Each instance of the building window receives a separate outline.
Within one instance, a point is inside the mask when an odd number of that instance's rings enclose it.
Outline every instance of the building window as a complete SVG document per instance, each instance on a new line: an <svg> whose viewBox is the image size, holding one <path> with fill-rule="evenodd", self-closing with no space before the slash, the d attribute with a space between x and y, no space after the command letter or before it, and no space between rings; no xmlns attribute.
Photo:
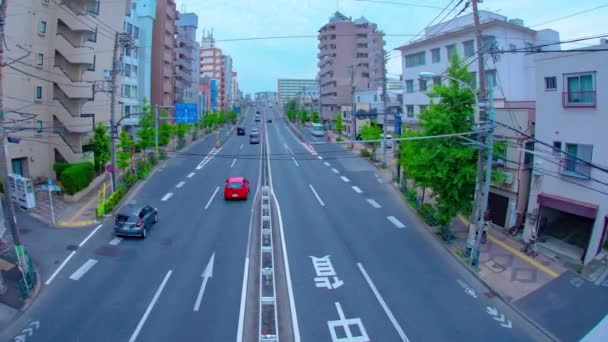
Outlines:
<svg viewBox="0 0 608 342"><path fill-rule="evenodd" d="M40 86L36 86L35 89L35 97L37 100L41 100L42 98L42 87Z"/></svg>
<svg viewBox="0 0 608 342"><path fill-rule="evenodd" d="M126 105L124 106L123 107L123 117L125 117L131 114L131 107L127 105Z"/></svg>
<svg viewBox="0 0 608 342"><path fill-rule="evenodd" d="M40 21L39 26L39 33L45 34L47 29L47 25L46 21Z"/></svg>
<svg viewBox="0 0 608 342"><path fill-rule="evenodd" d="M131 55L131 48L124 48L124 55L128 57L132 56Z"/></svg>
<svg viewBox="0 0 608 342"><path fill-rule="evenodd" d="M132 34L133 29L133 25L129 23L127 23L126 27L126 31L128 34Z"/></svg>
<svg viewBox="0 0 608 342"><path fill-rule="evenodd" d="M130 96L131 98L130 93L130 86L128 85L124 85L123 88L123 97L129 98Z"/></svg>
<svg viewBox="0 0 608 342"><path fill-rule="evenodd" d="M426 91L427 89L427 80L423 79L419 79L419 90L422 91Z"/></svg>
<svg viewBox="0 0 608 342"><path fill-rule="evenodd" d="M134 85L131 88L131 95L133 98L137 98L138 94L138 87Z"/></svg>
<svg viewBox="0 0 608 342"><path fill-rule="evenodd" d="M135 47L132 50L132 56L133 58L137 58L138 56L138 49L139 48Z"/></svg>
<svg viewBox="0 0 608 342"><path fill-rule="evenodd" d="M140 38L139 37L139 27L135 26L134 27L133 34L133 38L136 39Z"/></svg>
<svg viewBox="0 0 608 342"><path fill-rule="evenodd" d="M137 77L138 69L138 67L134 65L132 65L131 68L131 73L132 77Z"/></svg>
<svg viewBox="0 0 608 342"><path fill-rule="evenodd" d="M437 77L433 77L433 84L437 86L441 86L442 82L442 77L440 76L435 76Z"/></svg>
<svg viewBox="0 0 608 342"><path fill-rule="evenodd" d="M534 159L535 142L533 141L526 141L524 145L525 152L524 159L524 163L523 167L526 168L531 168L533 167Z"/></svg>
<svg viewBox="0 0 608 342"><path fill-rule="evenodd" d="M567 104L575 106L580 105L586 106L595 105L595 87L593 74L589 73L587 74L569 75L565 75L567 88Z"/></svg>
<svg viewBox="0 0 608 342"><path fill-rule="evenodd" d="M592 157L593 145L581 144L574 144L566 143L566 150L567 154L563 164L562 174L570 176L585 178L589 178L591 174L591 168L586 162L592 162Z"/></svg>
<svg viewBox="0 0 608 342"><path fill-rule="evenodd" d="M41 66L43 65L44 57L44 56L42 53L38 53L36 56L36 65Z"/></svg>
<svg viewBox="0 0 608 342"><path fill-rule="evenodd" d="M374 95L373 99L374 103L377 102L377 95Z"/></svg>
<svg viewBox="0 0 608 342"><path fill-rule="evenodd" d="M562 146L562 142L560 141L554 141L553 144L553 154L556 155L560 155L561 153Z"/></svg>
<svg viewBox="0 0 608 342"><path fill-rule="evenodd" d="M545 82L545 89L546 91L551 90L556 90L557 88L556 80L556 76L550 76L544 78Z"/></svg>
<svg viewBox="0 0 608 342"><path fill-rule="evenodd" d="M43 122L39 120L36 123L36 132L38 133L42 133L43 129Z"/></svg>
<svg viewBox="0 0 608 342"><path fill-rule="evenodd" d="M485 72L486 76L486 85L487 89L491 89L495 87L497 84L497 77L496 70L488 70Z"/></svg>
<svg viewBox="0 0 608 342"><path fill-rule="evenodd" d="M406 92L409 93L413 93L414 91L414 81L412 80L406 80Z"/></svg>
<svg viewBox="0 0 608 342"><path fill-rule="evenodd" d="M469 57L473 56L475 52L474 49L474 41L472 40L467 41L463 42L464 55L465 57Z"/></svg>
<svg viewBox="0 0 608 342"><path fill-rule="evenodd" d="M357 96L357 102L360 103L361 99L360 101L360 96Z"/></svg>
<svg viewBox="0 0 608 342"><path fill-rule="evenodd" d="M427 54L423 51L418 53L412 54L405 56L405 60L406 68L408 68L418 66L425 65L425 55Z"/></svg>
<svg viewBox="0 0 608 342"><path fill-rule="evenodd" d="M498 44L495 36L491 35L487 35L489 36L484 36L482 39L482 46L484 50L484 52L488 53L497 51L498 49Z"/></svg>
<svg viewBox="0 0 608 342"><path fill-rule="evenodd" d="M421 114L426 110L428 106L426 105L419 105L419 114Z"/></svg>
<svg viewBox="0 0 608 342"><path fill-rule="evenodd" d="M451 59L453 55L458 55L457 47L456 44L450 44L452 45L448 45L446 48L448 59Z"/></svg>
<svg viewBox="0 0 608 342"><path fill-rule="evenodd" d="M406 105L406 113L408 118L413 118L414 116L414 105Z"/></svg>
<svg viewBox="0 0 608 342"><path fill-rule="evenodd" d="M477 86L477 73L475 72L470 72L471 78L471 79L470 83L471 87L476 88Z"/></svg>
<svg viewBox="0 0 608 342"><path fill-rule="evenodd" d="M433 48L435 49L431 49L432 63L436 63L440 62L441 58L440 57L440 49L438 48Z"/></svg>
<svg viewBox="0 0 608 342"><path fill-rule="evenodd" d="M511 51L515 51L517 48L515 44L509 44L509 50Z"/></svg>
<svg viewBox="0 0 608 342"><path fill-rule="evenodd" d="M124 71L125 77L130 77L131 75L131 65L127 64L125 64L124 67Z"/></svg>

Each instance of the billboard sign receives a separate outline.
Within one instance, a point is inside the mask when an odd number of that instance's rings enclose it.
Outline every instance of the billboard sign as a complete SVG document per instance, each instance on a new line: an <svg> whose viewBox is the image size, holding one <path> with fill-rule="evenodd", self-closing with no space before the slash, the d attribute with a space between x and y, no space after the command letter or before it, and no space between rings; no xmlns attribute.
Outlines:
<svg viewBox="0 0 608 342"><path fill-rule="evenodd" d="M197 123L198 114L197 105L196 103L175 103L175 123L182 123L193 124Z"/></svg>

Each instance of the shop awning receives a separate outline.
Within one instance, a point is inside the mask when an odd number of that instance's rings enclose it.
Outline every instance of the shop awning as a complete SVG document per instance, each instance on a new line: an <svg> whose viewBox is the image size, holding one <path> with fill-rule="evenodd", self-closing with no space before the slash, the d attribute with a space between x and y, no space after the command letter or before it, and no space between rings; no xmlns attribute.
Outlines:
<svg viewBox="0 0 608 342"><path fill-rule="evenodd" d="M537 202L541 205L579 216L595 219L598 209L598 205L590 203L575 200L556 195L544 193L540 193L537 198Z"/></svg>

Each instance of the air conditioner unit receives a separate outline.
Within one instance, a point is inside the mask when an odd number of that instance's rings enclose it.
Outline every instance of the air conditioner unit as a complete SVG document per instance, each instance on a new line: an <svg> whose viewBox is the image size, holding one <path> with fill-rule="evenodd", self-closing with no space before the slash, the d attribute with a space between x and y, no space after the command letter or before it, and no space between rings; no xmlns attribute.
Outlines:
<svg viewBox="0 0 608 342"><path fill-rule="evenodd" d="M509 185L513 184L514 178L514 177L513 173L509 172L503 172L505 178L503 179L503 183Z"/></svg>

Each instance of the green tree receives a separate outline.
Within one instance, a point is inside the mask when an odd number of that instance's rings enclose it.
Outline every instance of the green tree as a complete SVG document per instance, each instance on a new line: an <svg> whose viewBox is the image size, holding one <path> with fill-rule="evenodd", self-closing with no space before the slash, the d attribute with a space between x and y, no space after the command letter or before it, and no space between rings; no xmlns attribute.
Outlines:
<svg viewBox="0 0 608 342"><path fill-rule="evenodd" d="M300 110L299 115L299 119L301 122L302 123L306 123L304 122L310 121L310 119L307 110L303 108L303 109Z"/></svg>
<svg viewBox="0 0 608 342"><path fill-rule="evenodd" d="M189 125L184 123L180 123L176 125L175 126L175 134L179 139L179 145L182 146L186 143L185 142L184 140L187 133L189 129Z"/></svg>
<svg viewBox="0 0 608 342"><path fill-rule="evenodd" d="M146 157L146 149L154 146L155 142L155 137L156 131L154 127L154 116L152 112L152 108L148 104L144 103L142 107L142 111L144 114L140 118L139 124L139 128L136 133L139 139L138 145L142 150Z"/></svg>
<svg viewBox="0 0 608 342"><path fill-rule="evenodd" d="M125 169L130 166L133 150L132 152L133 145L134 147L134 142L130 134L129 135L124 129L119 136L119 145L120 151L117 155L117 167L121 169L124 173Z"/></svg>
<svg viewBox="0 0 608 342"><path fill-rule="evenodd" d="M319 123L320 121L319 113L317 112L312 112L311 118L311 122L314 123Z"/></svg>
<svg viewBox="0 0 608 342"><path fill-rule="evenodd" d="M381 137L382 129L378 126L377 126L375 122L371 122L369 119L364 125L359 128L359 133L363 140L379 140ZM375 156L375 152L380 142L372 142L368 143L372 150L372 160Z"/></svg>
<svg viewBox="0 0 608 342"><path fill-rule="evenodd" d="M336 118L335 129L339 134L341 136L343 129L344 129L343 120L341 113L339 113Z"/></svg>
<svg viewBox="0 0 608 342"><path fill-rule="evenodd" d="M464 144L461 139L456 137L401 141L401 157L400 161L408 175L420 186L432 189L433 196L437 204L437 217L439 225L446 226L459 213L468 215L471 209L475 183L477 154L475 148ZM473 130L475 95L465 87L454 81L434 86L428 94L431 100L429 107L420 115L420 123L421 129L417 131L406 131L404 137L430 136L468 132ZM447 75L467 83L471 83L471 75L461 59L454 55L447 70Z"/></svg>
<svg viewBox="0 0 608 342"><path fill-rule="evenodd" d="M159 145L162 146L167 146L169 143L171 139L172 133L172 124L167 120L169 116L167 110L163 109L161 113L161 119L162 117L161 123L159 129Z"/></svg>
<svg viewBox="0 0 608 342"><path fill-rule="evenodd" d="M232 122L234 123L236 121L237 117L237 113L233 110L231 110L228 114L228 119Z"/></svg>
<svg viewBox="0 0 608 342"><path fill-rule="evenodd" d="M97 172L101 172L111 157L111 147L110 145L111 141L106 127L103 123L98 123L94 129L94 134L91 143L94 155L94 167Z"/></svg>

